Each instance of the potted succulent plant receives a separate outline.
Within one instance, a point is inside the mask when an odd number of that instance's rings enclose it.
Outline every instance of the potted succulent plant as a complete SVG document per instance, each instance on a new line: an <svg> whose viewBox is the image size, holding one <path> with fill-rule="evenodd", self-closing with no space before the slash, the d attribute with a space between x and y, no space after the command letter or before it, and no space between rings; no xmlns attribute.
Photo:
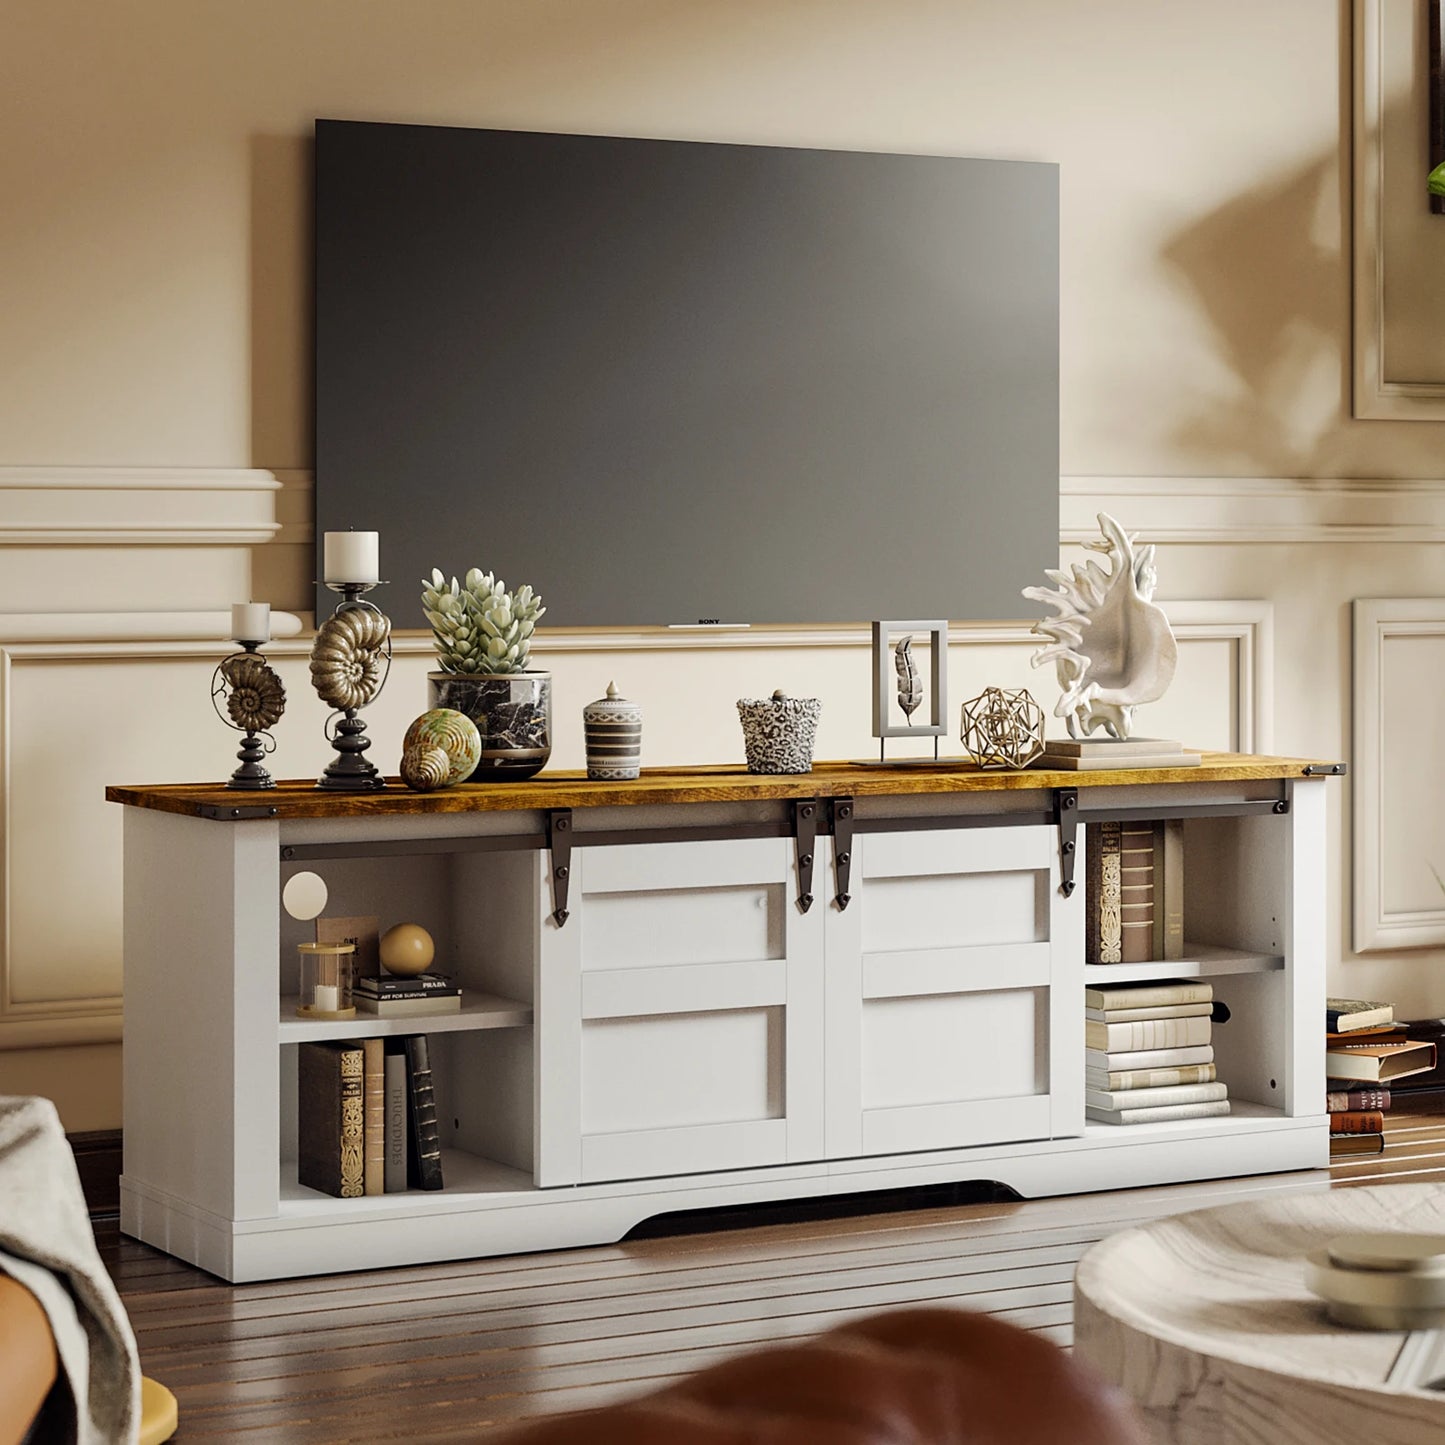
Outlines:
<svg viewBox="0 0 1445 1445"><path fill-rule="evenodd" d="M482 746L481 758L470 781L513 780L529 777L540 771L550 757L551 673L527 670L533 631L545 608L529 585L508 593L504 582L473 567L460 583L435 569L422 591L423 608L433 631L440 670L428 674L433 707L453 708L471 718L478 728Z"/></svg>

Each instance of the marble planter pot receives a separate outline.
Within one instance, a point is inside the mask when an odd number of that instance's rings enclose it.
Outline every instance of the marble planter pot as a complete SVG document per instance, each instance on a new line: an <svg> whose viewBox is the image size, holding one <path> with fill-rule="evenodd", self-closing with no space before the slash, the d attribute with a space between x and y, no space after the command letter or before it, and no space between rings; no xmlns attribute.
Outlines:
<svg viewBox="0 0 1445 1445"><path fill-rule="evenodd" d="M481 757L468 782L513 781L532 777L546 765L551 753L552 674L543 671L492 675L433 672L428 674L432 708L451 708L466 715L476 724L481 740Z"/></svg>

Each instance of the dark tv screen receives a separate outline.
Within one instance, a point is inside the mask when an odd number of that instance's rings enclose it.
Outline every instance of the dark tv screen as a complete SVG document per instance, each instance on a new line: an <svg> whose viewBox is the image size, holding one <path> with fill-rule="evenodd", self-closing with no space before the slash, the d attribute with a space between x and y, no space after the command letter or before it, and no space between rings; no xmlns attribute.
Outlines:
<svg viewBox="0 0 1445 1445"><path fill-rule="evenodd" d="M316 486L318 563L323 532L353 528L380 532L383 605L399 626L423 627L419 584L435 565L449 576L476 566L542 592L550 626L851 623L876 618L1002 619L1038 615L1018 594L1058 560L1058 167L1030 162L323 120L316 125Z"/></svg>

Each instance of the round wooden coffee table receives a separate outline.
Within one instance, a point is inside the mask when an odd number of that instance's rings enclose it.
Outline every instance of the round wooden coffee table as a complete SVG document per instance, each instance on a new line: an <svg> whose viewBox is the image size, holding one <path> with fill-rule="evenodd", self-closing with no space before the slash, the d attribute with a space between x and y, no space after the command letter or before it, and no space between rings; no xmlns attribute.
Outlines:
<svg viewBox="0 0 1445 1445"><path fill-rule="evenodd" d="M1393 1333L1349 1330L1330 1323L1321 1300L1305 1286L1305 1259L1336 1236L1365 1231L1445 1235L1445 1187L1401 1184L1273 1196L1168 1218L1106 1238L1085 1253L1075 1283L1075 1348L1079 1356L1141 1404L1159 1442L1184 1445L1435 1445L1445 1442L1445 1330Z"/></svg>

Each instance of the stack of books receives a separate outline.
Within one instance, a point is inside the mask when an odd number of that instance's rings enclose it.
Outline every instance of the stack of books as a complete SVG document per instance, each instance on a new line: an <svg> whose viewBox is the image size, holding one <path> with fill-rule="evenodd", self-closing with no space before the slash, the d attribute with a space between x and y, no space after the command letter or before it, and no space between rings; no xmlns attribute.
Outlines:
<svg viewBox="0 0 1445 1445"><path fill-rule="evenodd" d="M1392 1004L1378 1001L1329 998L1326 1002L1326 1073L1330 1082L1325 1104L1329 1115L1331 1158L1384 1151L1384 1112L1389 1108L1391 1093L1383 1084L1429 1071L1435 1067L1436 1051L1433 1042L1408 1039L1406 1024L1395 1022Z"/></svg>
<svg viewBox="0 0 1445 1445"><path fill-rule="evenodd" d="M462 989L445 976L433 972L409 977L383 975L361 977L354 985L354 998L359 1011L384 1017L435 1014L460 1011Z"/></svg>
<svg viewBox="0 0 1445 1445"><path fill-rule="evenodd" d="M1215 1007L1211 983L1197 980L1122 984L1085 991L1086 1117L1093 1121L1124 1125L1223 1115L1230 1111L1226 1085L1217 1078L1211 1034Z"/></svg>

